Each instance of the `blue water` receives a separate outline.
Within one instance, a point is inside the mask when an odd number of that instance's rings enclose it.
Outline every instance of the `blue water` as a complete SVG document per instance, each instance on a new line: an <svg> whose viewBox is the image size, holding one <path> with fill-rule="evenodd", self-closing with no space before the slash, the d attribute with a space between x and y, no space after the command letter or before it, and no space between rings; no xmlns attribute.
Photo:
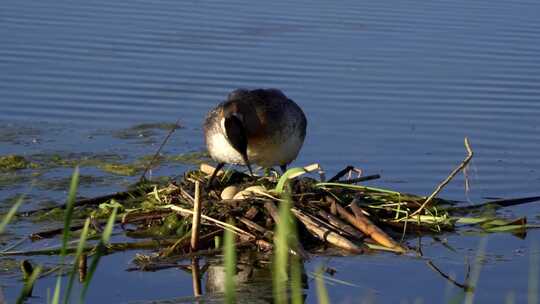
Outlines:
<svg viewBox="0 0 540 304"><path fill-rule="evenodd" d="M204 150L200 124L206 112L235 88L279 87L302 107L308 116L308 136L296 165L318 162L330 173L350 164L362 168L366 174L381 173L382 179L371 184L427 196L465 156L463 137L469 137L475 156L470 172L471 190L465 193L463 175L458 175L440 196L479 203L486 197L515 197L540 194L540 7L537 1L378 1L169 1L27 1L3 0L0 16L0 129L20 134L15 140L0 139L0 154L13 153L28 155L39 153L120 154L126 161L154 152L165 133L158 133L150 142L138 139L120 140L110 134L140 123L181 121L183 128L177 131L163 152L173 154ZM421 260L384 254L344 258L318 259L305 266L313 270L319 263L329 263L339 271L336 278L359 285L355 287L337 284L329 289L334 302L354 302L373 295L378 303L411 302L418 297L429 303L441 302L447 283L426 267ZM109 257L103 264L113 264L100 270L88 302L147 300L190 296L191 277L182 272L146 273L124 273L133 252ZM487 246L493 256L484 267L476 299L482 303L500 302L513 290L519 302L524 301L528 278L530 244L539 241L538 233L532 230L524 241L507 235L492 235ZM472 257L480 240L477 236L449 235L447 240L458 250L455 254L425 238L425 250L447 270L463 278L466 256ZM34 201L62 201L66 192L19 186L0 188L0 199L29 190ZM82 185L81 194L89 196L122 190L134 178L114 178L99 185ZM534 204L509 210L507 215L526 214L530 222L536 221L540 208ZM21 283L6 278L3 291L10 300L16 295ZM153 175L175 175L190 167L178 165L157 169ZM41 177L63 179L71 173L60 169ZM315 301L313 287L308 290L308 302ZM53 278L41 281L49 287L55 283ZM99 174L89 167L83 174ZM114 280L115 288L107 288L109 280Z"/></svg>

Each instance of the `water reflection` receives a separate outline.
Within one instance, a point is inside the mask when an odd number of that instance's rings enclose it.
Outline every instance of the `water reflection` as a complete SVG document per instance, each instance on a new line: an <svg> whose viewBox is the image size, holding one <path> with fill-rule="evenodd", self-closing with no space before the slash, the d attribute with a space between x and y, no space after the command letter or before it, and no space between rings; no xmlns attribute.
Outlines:
<svg viewBox="0 0 540 304"><path fill-rule="evenodd" d="M191 274L192 288L193 297L187 297L145 301L129 302L134 304L197 303L223 303L225 291L225 284L226 276L222 257L202 258L195 257L190 260L188 265L180 267ZM268 259L268 255L263 256L260 252L250 251L238 251L237 254L236 276L234 277L236 288L236 303L258 303L265 304L274 303L272 284L271 264ZM309 288L306 274L303 263L301 264L302 280L302 294L305 303L307 297L306 292ZM181 288L180 294L184 292L184 288Z"/></svg>
<svg viewBox="0 0 540 304"><path fill-rule="evenodd" d="M261 259L260 253L252 251L246 252L238 252L237 271L235 279L237 294L237 301L240 303L274 303L273 297L271 265L267 259ZM225 268L221 259L210 259L207 266L205 282L205 292L206 296L214 297L221 295L225 292ZM308 288L303 265L302 264L303 281L304 289Z"/></svg>

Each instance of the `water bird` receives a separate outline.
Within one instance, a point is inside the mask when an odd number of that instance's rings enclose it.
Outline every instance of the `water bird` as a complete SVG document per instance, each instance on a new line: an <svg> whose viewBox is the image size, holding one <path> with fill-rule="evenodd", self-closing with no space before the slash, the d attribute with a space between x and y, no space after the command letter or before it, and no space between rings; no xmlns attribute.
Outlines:
<svg viewBox="0 0 540 304"><path fill-rule="evenodd" d="M208 184L210 186L218 171L226 164L246 165L252 175L251 163L266 168L270 168L279 165L284 173L288 164L296 158L302 146L306 133L307 122L305 114L299 106L278 89L257 89L253 90L237 89L228 94L227 99L219 104L213 109L209 111L204 123L204 132L207 149L210 155L218 164Z"/></svg>

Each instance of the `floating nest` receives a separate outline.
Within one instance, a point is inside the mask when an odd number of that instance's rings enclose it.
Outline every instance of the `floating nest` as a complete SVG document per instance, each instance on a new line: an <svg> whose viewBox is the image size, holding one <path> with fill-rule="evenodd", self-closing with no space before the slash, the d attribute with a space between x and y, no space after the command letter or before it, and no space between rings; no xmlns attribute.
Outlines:
<svg viewBox="0 0 540 304"><path fill-rule="evenodd" d="M203 163L199 169L190 171L170 182L159 184L145 182L128 191L76 201L74 218L84 219L91 216L94 233L98 236L100 228L113 210L118 211L116 222L132 240L126 242L101 244L99 250L103 253L134 249L157 249L156 255L140 255L135 259L136 268L142 270L154 270L159 261L178 261L191 257L221 254L220 239L226 229L236 234L236 246L238 250L253 250L264 255L273 253L275 234L286 214L285 222L293 226L291 253L305 259L311 254L351 255L378 250L390 251L400 254L412 252L407 243L409 236L444 233L455 230L459 225L467 225L486 232L510 232L523 238L528 228L538 228L527 223L526 218L508 219L480 216L482 210L499 208L540 200L540 197L499 200L473 205L435 197L452 178L465 167L473 153L469 153L466 159L427 197L367 186L363 183L380 176L359 176L360 170L348 167L327 179L324 171L316 164L304 167L291 168L282 175L270 170L262 176L253 176L234 170L221 171L212 185L207 184L215 168ZM7 252L3 255L59 254L62 248L46 248L48 249ZM33 240L51 237L63 233L61 228L31 234ZM73 221L69 230L76 231L82 229L82 222ZM38 215L49 217L54 210L38 210ZM84 248L88 252L95 251L98 245L90 243ZM74 247L65 249L67 253L76 251Z"/></svg>
<svg viewBox="0 0 540 304"><path fill-rule="evenodd" d="M128 212L122 217L122 225L134 225L135 230L142 230L154 225L164 225L168 216L177 217L198 231L198 240L194 251L193 244L193 234L187 234L161 250L152 259L142 255L137 263L143 269L148 269L151 260L168 258L179 259L202 255L213 255L221 252L215 241L226 229L237 234L237 247L243 250L256 250L261 253L271 254L274 244L275 231L280 223L280 208L286 207L296 220L298 231L297 241L290 252L306 260L310 254L350 255L379 250L390 251L401 254L411 252L406 243L407 237L422 234L437 234L452 231L460 224L475 224L487 231L509 231L520 235L528 227L525 219L507 220L492 218L463 216L479 209L503 207L538 200L539 197L494 201L472 206L460 207L457 201L431 198L427 205L425 197L366 186L358 184L379 176L352 177L350 173L356 170L352 167L348 167L326 181L321 168L317 165L291 169L281 176L276 173L270 173L263 177L254 177L238 171L230 170L220 174L212 187L208 186L208 179L215 168L203 164L200 169L187 172L177 181L160 188L156 187L146 195L159 202L154 210ZM201 225L193 225L193 219L199 217Z"/></svg>

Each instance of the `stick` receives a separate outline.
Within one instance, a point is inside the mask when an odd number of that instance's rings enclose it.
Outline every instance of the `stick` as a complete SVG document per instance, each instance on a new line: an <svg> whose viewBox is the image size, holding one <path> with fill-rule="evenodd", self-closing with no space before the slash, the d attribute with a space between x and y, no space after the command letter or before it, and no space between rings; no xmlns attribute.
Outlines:
<svg viewBox="0 0 540 304"><path fill-rule="evenodd" d="M191 246L191 250L195 252L198 248L199 240L201 209L200 200L200 182L196 180L195 185L195 194L194 201L193 216L192 223Z"/></svg>
<svg viewBox="0 0 540 304"><path fill-rule="evenodd" d="M134 212L130 212L123 215L121 221L121 226L123 229L125 225L128 224L141 221L145 221L157 219L160 219L170 214L170 212L165 210L160 210L156 211ZM105 221L102 223L104 224L107 222Z"/></svg>
<svg viewBox="0 0 540 304"><path fill-rule="evenodd" d="M237 227L210 217L203 214L201 214L201 218L209 221L224 229L228 229L234 233L248 237L250 239L255 239L256 237L252 234ZM167 205L160 207L166 209L170 209L177 212L185 215L185 214L193 216L193 211L186 209L180 207L175 205Z"/></svg>
<svg viewBox="0 0 540 304"><path fill-rule="evenodd" d="M363 252L362 248L361 248L347 239L332 231L320 225L313 220L311 215L309 215L296 208L291 208L291 212L299 219L312 234L323 241L327 242L337 247L356 253L361 253Z"/></svg>
<svg viewBox="0 0 540 304"><path fill-rule="evenodd" d="M143 186L138 189L134 191L126 191L90 198L82 199L75 201L74 205L75 207L88 206L93 206L101 204L106 202L112 199L118 200L122 200L137 195L142 191L146 193L150 190L152 190L152 186ZM40 212L46 212L57 208L64 209L66 208L66 204L60 204L60 205L32 210L19 212L17 215L22 216L29 216L35 213Z"/></svg>
<svg viewBox="0 0 540 304"><path fill-rule="evenodd" d="M268 211L270 215L273 219L276 224L279 224L280 221L279 216L279 212L277 208L273 202L271 201L266 201L264 204L265 209Z"/></svg>
<svg viewBox="0 0 540 304"><path fill-rule="evenodd" d="M383 231L378 227L371 222L368 218L364 216L359 216L355 211L355 215L351 214L347 211L340 205L336 203L336 208L339 214L344 218L351 224L371 238L376 242L381 245L385 247L391 248L401 252L407 251L402 247Z"/></svg>
<svg viewBox="0 0 540 304"><path fill-rule="evenodd" d="M420 213L440 192L453 178L456 175L468 165L473 156L473 152L469 144L468 138L466 136L464 140L465 147L468 153L466 157L459 166L455 168L445 180L439 184L435 190L424 202L417 210L407 217L412 217Z"/></svg>
<svg viewBox="0 0 540 304"><path fill-rule="evenodd" d="M472 210L483 208L488 206L493 207L506 207L540 201L540 196L531 196L533 197L528 197L509 199L501 199L488 201L480 204L469 206L448 208L447 210L453 212L462 211L469 212Z"/></svg>
<svg viewBox="0 0 540 304"><path fill-rule="evenodd" d="M273 232L268 230L267 229L248 219L244 217L237 217L238 220L248 227L261 233L263 236L268 237L271 239L273 236Z"/></svg>
<svg viewBox="0 0 540 304"><path fill-rule="evenodd" d="M55 228L47 230L35 232L30 234L28 237L33 241L34 241L47 238L51 238L57 235L62 233L64 230L63 226L60 228ZM81 224L75 224L69 227L70 232L71 231L75 231L81 229L85 225ZM95 220L99 224L106 224L107 220L103 220L99 221ZM117 219L114 223L118 223L122 221Z"/></svg>
<svg viewBox="0 0 540 304"><path fill-rule="evenodd" d="M326 182L335 182L337 181L346 174L353 170L354 168L354 167L349 165L342 170L337 173L331 178Z"/></svg>
<svg viewBox="0 0 540 304"><path fill-rule="evenodd" d="M105 253L109 254L114 252L141 249L153 249L174 244L176 240L172 239L165 239L161 240L145 240L137 242L130 242L110 243L105 246ZM55 246L42 249L23 251L24 250L16 251L9 251L0 253L0 256L24 256L47 255L59 255L62 250L62 246ZM97 244L92 244L84 246L83 252L90 252L97 249ZM66 254L72 254L76 252L77 246L66 247Z"/></svg>
<svg viewBox="0 0 540 304"><path fill-rule="evenodd" d="M171 129L163 141L158 149L149 163L146 167L139 180L141 182L145 180L145 177L147 173L159 155L160 152L176 129L177 129L181 126L179 124L180 120L179 118L175 123L175 127Z"/></svg>
<svg viewBox="0 0 540 304"><path fill-rule="evenodd" d="M177 250L178 247L180 247L185 251L185 247L190 246L190 244L188 244L188 240L187 236L182 236L184 237L179 238L176 242L169 247L162 249L158 254L159 257L167 257ZM222 229L218 229L218 230L213 231L206 234L201 237L199 237L199 244L203 242L207 242L211 239L212 239L217 235L222 234Z"/></svg>
<svg viewBox="0 0 540 304"><path fill-rule="evenodd" d="M369 175L351 179L347 180L342 180L338 181L339 183L346 184L355 184L361 182L377 179L381 178L379 174L372 174L374 175Z"/></svg>
<svg viewBox="0 0 540 304"><path fill-rule="evenodd" d="M318 215L327 220L330 224L334 226L341 231L337 231L342 234L346 234L352 237L358 238L358 231L354 228L333 215L321 209L321 210L318 211Z"/></svg>

